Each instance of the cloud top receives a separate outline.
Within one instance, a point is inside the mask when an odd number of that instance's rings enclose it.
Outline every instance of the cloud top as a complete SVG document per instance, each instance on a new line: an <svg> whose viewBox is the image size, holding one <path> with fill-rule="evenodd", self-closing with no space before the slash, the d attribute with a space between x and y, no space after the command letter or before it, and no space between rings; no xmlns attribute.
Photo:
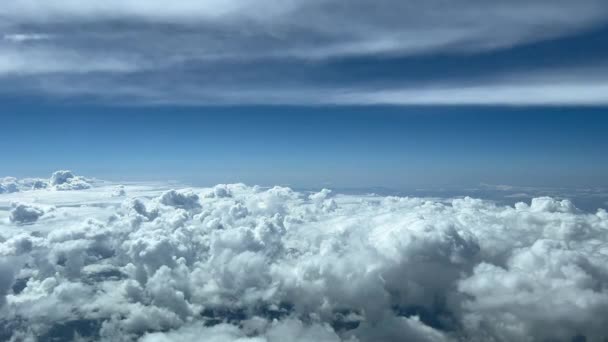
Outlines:
<svg viewBox="0 0 608 342"><path fill-rule="evenodd" d="M93 180L80 176L75 175L72 171L66 170L58 170L53 173L49 179L31 178L18 179L13 177L8 177L0 178L0 194L7 193L14 193L22 191L46 189L61 191L78 190L82 190L91 188Z"/></svg>
<svg viewBox="0 0 608 342"><path fill-rule="evenodd" d="M38 218L44 214L43 210L34 206L23 204L14 204L14 206L10 213L9 220L14 223L30 223L35 222Z"/></svg>
<svg viewBox="0 0 608 342"><path fill-rule="evenodd" d="M37 200L57 207L46 214L34 204L13 206L10 215L21 219L0 220L0 255L14 266L0 281L2 338L15 341L35 337L42 339L71 339L75 336L106 341L185 341L203 336L210 341L445 341L472 340L568 341L584 337L592 341L607 335L608 287L608 214L603 209L591 214L578 210L568 201L545 197L508 207L473 198L434 200L419 198L343 195L325 189L317 193L300 193L284 187L265 189L238 184L174 190L123 185L124 194L115 196L116 185L95 185L87 191L57 192L51 188L0 195L27 199L35 192ZM61 171L49 182L64 184L76 176ZM82 197L82 205L63 205L71 197L69 204Z"/></svg>

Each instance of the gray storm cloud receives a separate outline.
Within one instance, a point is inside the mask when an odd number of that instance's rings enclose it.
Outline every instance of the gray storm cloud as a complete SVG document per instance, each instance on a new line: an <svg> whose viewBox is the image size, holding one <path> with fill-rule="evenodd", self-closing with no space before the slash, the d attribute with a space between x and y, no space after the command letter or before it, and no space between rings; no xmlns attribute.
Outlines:
<svg viewBox="0 0 608 342"><path fill-rule="evenodd" d="M434 200L419 198L343 195L326 190L316 193L301 193L281 186L268 189L237 184L170 190L163 185L124 185L118 197L115 184L94 184L88 190L58 191L52 187L1 194L0 202L20 202L53 209L24 226L8 218L11 213L0 210L0 254L2 258L0 325L1 339L14 341L82 338L86 340L119 341L292 341L567 341L583 338L593 342L608 336L608 215L604 209L591 214L578 210L570 201L541 197L509 207L473 198ZM61 183L78 176L62 171L51 179Z"/></svg>

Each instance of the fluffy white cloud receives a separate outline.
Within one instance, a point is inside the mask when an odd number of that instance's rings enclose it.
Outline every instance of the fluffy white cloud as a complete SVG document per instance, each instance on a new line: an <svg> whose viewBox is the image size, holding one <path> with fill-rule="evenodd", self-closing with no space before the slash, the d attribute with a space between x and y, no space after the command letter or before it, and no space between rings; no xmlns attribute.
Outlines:
<svg viewBox="0 0 608 342"><path fill-rule="evenodd" d="M72 171L66 170L61 170L53 173L48 183L56 190L78 190L87 189L91 187L87 180L83 177L74 175Z"/></svg>
<svg viewBox="0 0 608 342"><path fill-rule="evenodd" d="M0 339L23 340L29 338L70 340L76 336L105 341L283 341L541 341L546 340L567 341L585 336L590 342L608 336L608 214L603 210L590 214L579 210L570 202L545 197L508 207L473 198L434 200L415 198L343 195L324 190L317 193L300 193L284 187L265 189L238 184L167 191L165 187L98 185L87 191L59 192L52 189L76 177L62 171L50 179L51 188L0 195L0 203L23 199L56 206L40 219L21 226L17 220L3 220L4 214L0 208L0 257L8 261L0 262ZM23 206L24 217L39 215L34 206Z"/></svg>
<svg viewBox="0 0 608 342"><path fill-rule="evenodd" d="M75 175L72 171L66 170L60 170L53 173L49 179L31 178L18 179L14 177L8 177L0 178L0 194L7 193L14 193L26 190L36 190L47 189L64 191L69 190L80 190L92 188L91 187L92 180L88 179L84 177Z"/></svg>

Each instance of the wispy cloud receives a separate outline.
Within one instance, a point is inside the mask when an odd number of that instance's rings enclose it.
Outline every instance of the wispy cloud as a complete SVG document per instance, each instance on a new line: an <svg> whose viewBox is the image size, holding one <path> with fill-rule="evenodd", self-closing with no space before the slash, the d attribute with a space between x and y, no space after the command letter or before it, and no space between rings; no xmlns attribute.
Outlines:
<svg viewBox="0 0 608 342"><path fill-rule="evenodd" d="M71 74L79 74L93 72L109 72L107 73L133 71L140 68L136 61L122 57L114 56L102 56L104 55L90 56L85 54L81 54L77 51L66 51L61 49L47 48L35 48L23 50L10 48L0 48L0 77L4 75L25 75L34 76L42 74L54 73Z"/></svg>
<svg viewBox="0 0 608 342"><path fill-rule="evenodd" d="M411 89L397 86L410 80L400 75L381 83L363 78L353 81L345 78L352 70L330 68L333 62L367 60L370 69L383 67L383 58L425 58L483 54L489 51L511 49L525 44L574 35L599 27L608 20L608 7L600 0L568 1L519 1L503 2L471 1L448 7L441 1L406 1L382 0L373 3L357 0L345 4L335 0L297 1L180 1L169 6L163 1L111 0L98 3L64 0L56 1L16 0L3 5L0 11L0 89L7 88L7 82L13 83L15 75L21 75L22 90L76 96L82 93L107 99L109 93L128 91L136 102L157 102L180 103L201 102L222 103L226 102L345 103L354 104L377 103L510 103L537 104L558 102L594 104L598 101L594 85L573 83L556 85L503 83L474 78L461 80L465 86L455 85L446 86L447 81L438 76L430 87ZM587 94L560 95L570 90ZM170 91L165 90L167 79L172 84ZM253 93L256 101L245 99Z"/></svg>
<svg viewBox="0 0 608 342"><path fill-rule="evenodd" d="M134 105L218 105L241 104L257 105L262 104L287 105L470 105L511 105L516 106L539 105L608 105L608 78L603 77L602 68L597 68L594 76L589 75L590 70L555 70L551 72L525 73L485 80L473 80L466 83L440 81L421 85L407 83L388 86L369 87L365 84L356 86L342 85L319 85L309 82L276 87L270 84L252 82L240 84L220 81L207 83L186 78L181 81L169 79L165 83L144 77L119 83L116 77L101 73L91 74L85 73L77 77L58 74L47 76L28 88L28 92L64 97L85 97L103 102L115 102ZM209 80L217 80L218 75L212 73ZM88 67L108 67L113 66L100 64ZM128 74L121 79L130 78Z"/></svg>
<svg viewBox="0 0 608 342"><path fill-rule="evenodd" d="M343 104L371 104L416 105L608 105L608 100L605 95L608 91L608 80L598 83L553 84L548 83L534 84L480 84L473 86L465 86L433 87L425 89L399 89L375 90L360 92L346 92L335 96L332 102Z"/></svg>
<svg viewBox="0 0 608 342"><path fill-rule="evenodd" d="M28 33L15 33L11 34L4 34L3 39L7 41L19 43L23 42L43 40L51 39L51 36L46 34Z"/></svg>

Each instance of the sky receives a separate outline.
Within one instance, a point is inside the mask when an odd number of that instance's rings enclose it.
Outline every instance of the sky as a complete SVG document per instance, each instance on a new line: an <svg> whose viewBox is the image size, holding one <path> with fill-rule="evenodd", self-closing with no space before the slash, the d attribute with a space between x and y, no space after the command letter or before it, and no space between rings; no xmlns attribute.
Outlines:
<svg viewBox="0 0 608 342"><path fill-rule="evenodd" d="M410 107L241 107L172 107L150 108L52 106L32 109L17 107L3 121L2 145L10 147L4 151L3 174L20 176L47 176L55 169L66 168L112 180L154 180L171 179L206 185L229 182L241 182L264 185L283 184L299 187L373 187L404 188L438 186L475 186L481 183L529 186L564 186L573 187L606 186L608 140L605 135L608 125L603 108Z"/></svg>
<svg viewBox="0 0 608 342"><path fill-rule="evenodd" d="M208 185L216 183L285 184L300 187L404 187L497 185L590 187L607 185L608 163L605 113L608 106L608 6L605 1L471 1L446 7L444 1L350 1L348 5L336 0L298 1L180 1L167 7L162 1L112 0L99 4L69 0L54 1L16 0L0 8L0 92L3 157L0 175L44 176L63 168L110 179L172 179Z"/></svg>
<svg viewBox="0 0 608 342"><path fill-rule="evenodd" d="M200 340L230 342L554 341L577 342L608 340L608 13L608 0L17 0L0 4L0 340L13 341L183 342Z"/></svg>

